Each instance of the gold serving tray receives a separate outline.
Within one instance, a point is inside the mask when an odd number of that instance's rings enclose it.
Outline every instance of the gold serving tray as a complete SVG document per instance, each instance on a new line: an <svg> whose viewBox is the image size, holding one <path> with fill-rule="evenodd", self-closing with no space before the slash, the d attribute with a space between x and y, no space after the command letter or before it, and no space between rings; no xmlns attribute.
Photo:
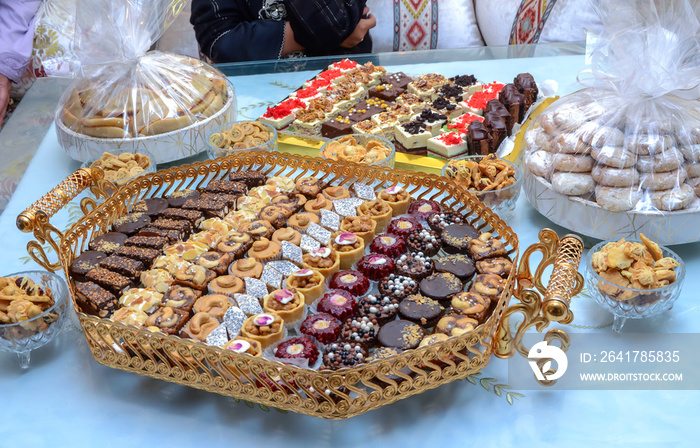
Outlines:
<svg viewBox="0 0 700 448"><path fill-rule="evenodd" d="M570 298L583 288L583 278L577 271L583 247L582 241L573 235L560 239L553 230L540 231L540 242L527 249L518 268L515 262L507 280L506 287L489 319L473 331L440 343L405 352L390 358L338 371L315 371L236 353L216 347L125 325L82 313L76 304L74 284L69 282L71 297L91 353L98 363L122 370L308 415L330 419L342 419L366 412L480 371L494 354L499 357L510 357L517 351L525 355L528 351L521 342L522 334L534 325L540 332L552 321L567 323L574 319L569 307ZM358 181L379 188L400 184L416 199L432 199L467 216L470 223L482 231L490 231L503 240L512 258L518 260L518 238L511 228L483 204L450 180L430 174L326 160L284 153L254 152L160 171L137 178L119 189L105 179L101 169L80 169L18 216L17 225L23 232L33 232L36 239L28 244L28 253L38 264L51 271L63 268L67 278L69 264L87 247L90 240L108 230L116 218L124 214L140 199L163 196L184 188L200 188L211 180L225 178L230 172L256 169L269 176L282 175L296 179L305 176L323 177L329 184L349 186ZM84 215L64 234L49 222L50 217L86 188L106 202L99 204L89 196L80 201ZM559 339L564 349L568 348L568 336L560 330L549 330L545 340ZM509 319L513 313L522 313L524 318L515 336L510 333ZM533 276L528 261L533 252L541 252L542 259ZM51 245L60 256L57 262L49 262L43 243ZM553 264L548 290L542 284L542 271ZM508 307L513 291L523 302Z"/></svg>

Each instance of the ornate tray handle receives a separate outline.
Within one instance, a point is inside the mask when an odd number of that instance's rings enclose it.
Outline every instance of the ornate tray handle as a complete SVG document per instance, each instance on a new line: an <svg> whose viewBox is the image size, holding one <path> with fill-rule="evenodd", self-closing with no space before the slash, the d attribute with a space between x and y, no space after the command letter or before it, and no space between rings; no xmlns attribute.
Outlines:
<svg viewBox="0 0 700 448"><path fill-rule="evenodd" d="M543 229L539 234L540 242L533 244L523 252L516 279L515 296L521 301L505 309L494 339L494 355L501 358L513 357L516 350L524 357L528 357L529 349L523 346L522 340L524 333L533 326L541 333L552 322L567 324L573 320L573 312L569 309L571 298L582 290L584 281L578 269L583 250L583 241L577 235L567 235L560 240L556 232L550 229ZM550 343L555 340L559 341L564 352L568 349L569 338L565 331L551 328L544 336L544 340ZM513 337L510 326L510 317L517 312L523 315L523 320ZM541 252L542 258L533 275L530 269L530 256L536 252ZM548 286L545 288L542 283L542 274L549 265L554 265ZM548 385L552 383L544 381L540 384Z"/></svg>
<svg viewBox="0 0 700 448"><path fill-rule="evenodd" d="M63 237L63 233L49 222L50 218L84 190L92 185L103 176L102 170L92 171L86 168L80 168L25 210L17 217L16 224L19 230L26 233L33 233L36 240L28 242L27 249L29 254L34 261L44 268L52 272L62 269L60 261L53 263L49 261L43 244L47 243L54 249L56 254L60 253L58 244Z"/></svg>

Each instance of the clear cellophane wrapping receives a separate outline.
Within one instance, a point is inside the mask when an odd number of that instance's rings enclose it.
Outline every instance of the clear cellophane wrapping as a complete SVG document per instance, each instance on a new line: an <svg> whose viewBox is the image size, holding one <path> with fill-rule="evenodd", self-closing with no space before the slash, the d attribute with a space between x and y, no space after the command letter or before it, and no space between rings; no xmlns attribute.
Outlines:
<svg viewBox="0 0 700 448"><path fill-rule="evenodd" d="M526 175L543 177L557 193L594 202L604 209L617 212L663 213L680 210L691 210L700 206L700 112L697 100L700 96L700 26L698 22L698 7L681 0L645 1L611 2L602 6L603 29L591 54L591 67L579 76L584 88L555 102L537 118L526 134L527 150L525 154Z"/></svg>
<svg viewBox="0 0 700 448"><path fill-rule="evenodd" d="M130 138L157 135L184 128L207 118L221 109L228 100L227 82L223 74L204 62L185 56L149 50L187 2L182 0L132 1L79 0L76 9L73 54L70 64L77 79L65 92L59 103L56 118L72 131L96 138Z"/></svg>

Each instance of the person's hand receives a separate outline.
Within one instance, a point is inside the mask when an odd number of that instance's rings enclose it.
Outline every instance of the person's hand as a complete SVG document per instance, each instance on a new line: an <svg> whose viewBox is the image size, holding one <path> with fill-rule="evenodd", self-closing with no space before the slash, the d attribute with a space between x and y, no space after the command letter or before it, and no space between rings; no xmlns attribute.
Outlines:
<svg viewBox="0 0 700 448"><path fill-rule="evenodd" d="M359 21L351 35L343 42L342 42L340 46L346 48L350 48L354 47L364 40L366 35L370 29L376 26L376 18L371 14L369 14L369 8L365 7L363 11L363 18Z"/></svg>
<svg viewBox="0 0 700 448"><path fill-rule="evenodd" d="M1 74L0 75L0 126L3 122L5 117L7 107L9 103L10 97L11 82L8 78Z"/></svg>

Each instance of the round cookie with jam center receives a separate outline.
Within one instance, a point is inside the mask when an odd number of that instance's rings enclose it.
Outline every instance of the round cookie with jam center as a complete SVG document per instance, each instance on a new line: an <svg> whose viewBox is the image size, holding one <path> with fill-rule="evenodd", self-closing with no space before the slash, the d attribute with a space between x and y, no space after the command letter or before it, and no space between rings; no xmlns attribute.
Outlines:
<svg viewBox="0 0 700 448"><path fill-rule="evenodd" d="M317 311L329 314L335 317L341 322L353 315L357 312L358 306L357 300L348 292L343 290L330 290L323 295L317 306Z"/></svg>
<svg viewBox="0 0 700 448"><path fill-rule="evenodd" d="M389 257L394 258L406 252L406 243L400 236L388 233L378 235L374 238L370 246L371 252L385 255Z"/></svg>
<svg viewBox="0 0 700 448"><path fill-rule="evenodd" d="M379 294L392 297L400 300L418 292L418 282L411 278L406 276L395 274L390 274L390 276L380 281L378 285Z"/></svg>
<svg viewBox="0 0 700 448"><path fill-rule="evenodd" d="M329 286L334 289L344 290L355 296L361 296L367 292L370 286L369 281L365 275L358 271L350 270L346 270L334 273L329 282Z"/></svg>
<svg viewBox="0 0 700 448"><path fill-rule="evenodd" d="M459 278L452 274L442 272L444 273L436 273L421 280L419 286L421 294L436 300L443 302L449 301L455 294L462 292L464 287L463 284Z"/></svg>
<svg viewBox="0 0 700 448"><path fill-rule="evenodd" d="M388 256L380 254L371 253L371 254L366 255L360 259L357 266L358 270L362 273L369 279L374 281L378 281L394 272L395 265L393 260Z"/></svg>
<svg viewBox="0 0 700 448"><path fill-rule="evenodd" d="M445 309L437 301L419 294L414 294L401 301L399 305L399 316L404 319L414 322L425 328L433 327L444 313Z"/></svg>
<svg viewBox="0 0 700 448"><path fill-rule="evenodd" d="M387 347L391 347L404 350L417 348L423 338L427 335L427 331L417 324L410 321L400 319L389 322L380 328L378 336L378 341L381 346Z"/></svg>
<svg viewBox="0 0 700 448"><path fill-rule="evenodd" d="M442 210L440 205L436 202L431 200L420 199L412 202L409 207L408 214L413 216L419 219L427 219L427 217L433 213L438 213Z"/></svg>
<svg viewBox="0 0 700 448"><path fill-rule="evenodd" d="M289 339L280 343L275 350L275 357L283 359L307 359L310 367L317 361L320 352L311 339L305 336L300 336Z"/></svg>
<svg viewBox="0 0 700 448"><path fill-rule="evenodd" d="M325 313L318 313L309 316L304 319L300 328L300 332L303 334L314 338L321 343L328 344L338 339L340 333L341 323L332 315Z"/></svg>
<svg viewBox="0 0 700 448"><path fill-rule="evenodd" d="M388 233L400 236L400 237L405 238L412 232L423 228L421 224L413 218L403 216L393 219L390 223L388 229Z"/></svg>
<svg viewBox="0 0 700 448"><path fill-rule="evenodd" d="M435 272L443 272L450 273L458 277L463 282L469 281L476 273L475 263L473 259L467 255L463 254L453 254L433 260L435 261Z"/></svg>
<svg viewBox="0 0 700 448"><path fill-rule="evenodd" d="M480 232L475 228L468 224L464 223L462 224L453 224L446 227L443 229L441 236L443 243L443 249L448 253L464 253L467 251L469 240L480 237Z"/></svg>

